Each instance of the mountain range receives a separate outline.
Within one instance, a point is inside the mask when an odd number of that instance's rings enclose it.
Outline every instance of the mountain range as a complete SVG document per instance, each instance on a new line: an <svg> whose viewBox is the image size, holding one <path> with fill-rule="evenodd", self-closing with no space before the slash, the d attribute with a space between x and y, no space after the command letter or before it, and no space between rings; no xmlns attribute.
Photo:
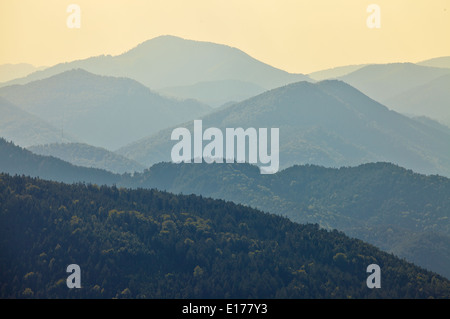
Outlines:
<svg viewBox="0 0 450 319"><path fill-rule="evenodd" d="M192 98L203 102L215 108L222 106L229 103L238 102L250 98L259 94L267 90L262 87L253 83L237 80L221 80L217 81L200 82L193 85L172 87L164 88L159 90L160 94L165 94L169 96L181 98Z"/></svg>
<svg viewBox="0 0 450 319"><path fill-rule="evenodd" d="M39 177L43 179L68 183L95 183L101 185L113 185L121 180L122 176L117 174L112 173L102 169L84 167L73 165L56 157L35 154L28 150L11 143L0 137L0 172L7 173L11 175L23 175L35 177Z"/></svg>
<svg viewBox="0 0 450 319"><path fill-rule="evenodd" d="M448 299L450 295L450 280L409 263L359 240L352 239L339 232L320 229L317 225L300 225L284 218L232 203L195 196L183 196L152 190L130 190L121 188L78 184L70 185L30 178L0 174L0 238L1 298L103 298L157 298L181 299L208 298L233 299L305 298L309 299L426 298ZM67 264L77 264L81 270L81 289L67 289ZM379 265L381 272L381 289L370 289L366 283L368 276L367 269L370 264Z"/></svg>
<svg viewBox="0 0 450 319"><path fill-rule="evenodd" d="M23 84L42 79L70 70L80 68L95 74L134 79L153 90L169 96L183 99L192 98L216 108L232 102L239 102L270 89L300 81L319 81L329 79L339 79L348 83L375 100L401 113L431 117L449 126L448 112L441 112L442 105L446 105L449 99L448 94L440 94L440 88L447 83L438 84L437 93L441 98L427 99L435 93L429 88L425 95L420 97L423 101L422 106L415 106L410 110L405 110L410 98L403 99L402 95L409 97L408 91L415 92L416 88L425 85L441 76L450 74L449 57L441 57L414 63L365 64L342 66L310 73L306 75L289 73L272 67L247 55L238 49L215 43L188 40L172 36L160 36L144 42L124 53L116 56L104 55L55 65L32 73L27 76L0 83L0 87L15 84Z"/></svg>
<svg viewBox="0 0 450 319"><path fill-rule="evenodd" d="M440 174L450 177L450 150L448 146L450 135L444 131L389 110L384 106L368 97L344 82L336 80L327 80L315 84L307 82L299 82L268 91L257 96L221 109L206 115L202 119L204 128L215 127L223 131L227 128L279 128L280 134L280 167L284 168L297 164L305 164L312 163L329 167L352 166L363 163L381 161L391 162L418 172L429 174ZM116 150L117 152L148 167L156 163L170 160L171 149L175 143L170 138L173 127ZM177 125L192 130L193 122Z"/></svg>
<svg viewBox="0 0 450 319"><path fill-rule="evenodd" d="M113 152L109 151L105 149L81 143L52 143L54 144L36 145L28 147L28 149L35 154L55 157L77 166L97 168L106 170L114 173L121 174L129 172L143 171L145 167L138 163Z"/></svg>
<svg viewBox="0 0 450 319"><path fill-rule="evenodd" d="M47 67L36 67L30 64L24 63L20 63L16 64L4 64L0 65L0 86L2 82L8 82L16 79L25 77L34 72L42 70L46 68Z"/></svg>
<svg viewBox="0 0 450 319"><path fill-rule="evenodd" d="M335 79L346 75L364 67L368 65L369 64L359 64L357 65L349 65L331 68L313 72L308 74L308 76L312 79L316 81Z"/></svg>
<svg viewBox="0 0 450 319"><path fill-rule="evenodd" d="M438 61L446 61L449 59L436 59L436 63L426 62L422 65L410 63L402 63L380 64L368 65L361 68L348 74L339 77L337 78L351 85L375 100L398 112L411 115L428 116L450 127L450 121L448 107L450 99L450 94L448 88L448 76L450 76L450 68L426 66L429 65L442 65Z"/></svg>
<svg viewBox="0 0 450 319"><path fill-rule="evenodd" d="M450 68L450 56L446 56L442 57L438 57L421 61L415 64L426 66L436 67L445 68Z"/></svg>
<svg viewBox="0 0 450 319"><path fill-rule="evenodd" d="M294 166L272 175L261 175L257 167L249 164L186 164L158 163L141 173L117 175L104 170L75 166L54 157L38 155L0 139L0 172L29 176L70 183L81 182L130 188L156 188L174 193L193 194L231 201L283 216L300 223L316 223L326 229L338 229L353 237L361 239L418 265L450 278L450 226L448 220L449 194L450 180L439 176L425 176L388 163L365 164L355 167L345 167L334 169L312 165Z"/></svg>
<svg viewBox="0 0 450 319"><path fill-rule="evenodd" d="M348 83L375 100L400 113L410 116L427 116L450 127L448 107L450 99L447 76L450 75L450 57L439 57L415 63L364 64L343 66L319 71L308 74L311 79L318 81L329 79L339 79Z"/></svg>
<svg viewBox="0 0 450 319"><path fill-rule="evenodd" d="M219 44L207 42L188 40L172 36L160 36L142 43L122 54L115 56L100 56L59 64L31 74L25 77L2 83L0 86L8 86L14 84L23 84L42 79L73 69L80 68L95 74L119 77L126 77L137 81L153 90L167 89L175 87L184 87L183 91L189 90L193 85L193 95L198 94L204 82L206 86L200 95L207 95L209 86L215 86L216 90L220 90L220 96L226 96L235 101L242 97L242 88L238 88L235 93L226 87L217 86L217 81L235 81L249 83L250 92L244 92L246 96L250 95L255 86L270 89L290 83L311 79L307 75L289 73L266 64L251 57L239 49Z"/></svg>
<svg viewBox="0 0 450 319"><path fill-rule="evenodd" d="M339 78L374 99L382 103L389 99L394 97L416 87L423 85L441 76L450 74L450 69L424 66L418 65L411 63L394 63L390 64L375 64L366 66Z"/></svg>
<svg viewBox="0 0 450 319"><path fill-rule="evenodd" d="M72 142L76 141L75 137L63 133L60 128L54 126L37 116L31 114L27 112L0 96L0 136L10 141L14 141L18 145L25 147L33 145L42 144L61 142Z"/></svg>
<svg viewBox="0 0 450 319"><path fill-rule="evenodd" d="M344 76L354 72L366 66L370 65L387 66L391 66L395 67L399 63L380 64L376 64L372 63L368 64L364 64L346 65L325 69L313 72L307 74L310 78L316 81L320 81L330 79L336 79ZM444 56L421 61L413 64L421 66L429 67L442 68L450 68L450 56Z"/></svg>
<svg viewBox="0 0 450 319"><path fill-rule="evenodd" d="M0 236L1 298L50 297L162 298L214 297L383 298L448 298L450 271L450 226L449 222L450 166L450 56L414 63L366 64L338 67L305 75L285 72L255 59L240 50L225 45L162 36L147 41L118 56L98 56L39 69L25 64L0 66L0 118L0 174L0 204ZM280 172L262 175L257 166L244 163L212 164L171 164L172 130L182 126L192 131L195 119L202 119L203 128L280 128ZM68 261L76 263L82 260L86 289L77 295L63 290L65 273L61 266ZM383 268L383 290L368 291L365 285L367 263L380 263ZM379 250L378 248L436 273L426 271Z"/></svg>
<svg viewBox="0 0 450 319"><path fill-rule="evenodd" d="M28 112L44 120L53 126L75 137L77 141L112 150L156 132L162 129L188 119L194 119L208 112L210 107L194 100L176 100L163 97L137 82L130 79L95 75L84 70L76 69L23 85L13 85L0 88L0 96L4 98Z"/></svg>
<svg viewBox="0 0 450 319"><path fill-rule="evenodd" d="M450 74L447 74L434 79L427 83L408 90L385 101L386 106L397 111L398 112L413 116L423 116L425 115L436 120L450 128Z"/></svg>
<svg viewBox="0 0 450 319"><path fill-rule="evenodd" d="M289 217L293 221L301 223L316 223L327 229L337 229L352 237L356 237L412 262L450 278L450 225L449 220L450 194L450 179L438 176L425 176L389 163L377 163L365 164L355 167L327 168L313 165L293 166L273 175L260 175L257 167L247 164L186 164L158 163L142 174L135 174L131 181L122 184L135 187L156 188L178 194L194 194L241 203L264 211Z"/></svg>

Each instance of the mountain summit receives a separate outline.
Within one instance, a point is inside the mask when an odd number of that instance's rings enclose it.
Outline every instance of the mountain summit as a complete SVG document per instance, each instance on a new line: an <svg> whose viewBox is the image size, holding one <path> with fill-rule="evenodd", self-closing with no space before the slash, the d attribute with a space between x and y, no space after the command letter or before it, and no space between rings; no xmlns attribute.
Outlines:
<svg viewBox="0 0 450 319"><path fill-rule="evenodd" d="M163 97L136 81L128 78L96 75L81 69L74 69L47 78L22 85L13 85L0 88L0 96L5 98L22 109L38 117L76 137L77 141L112 150L176 124L187 119L194 119L210 111L210 107L193 100L176 100Z"/></svg>
<svg viewBox="0 0 450 319"><path fill-rule="evenodd" d="M285 168L294 164L305 164L312 163L329 167L350 166L376 161L392 162L422 173L438 173L449 176L450 151L448 147L449 135L444 132L390 110L342 81L328 80L317 83L299 82L265 92L257 96L207 115L203 117L203 128L216 127L222 130L226 128L250 128L279 128L280 136L280 168ZM173 142L170 138L172 129L168 129L120 149L120 153L148 166L161 161L169 161ZM185 127L192 130L192 122L188 122L178 127Z"/></svg>
<svg viewBox="0 0 450 319"><path fill-rule="evenodd" d="M173 36L160 36L144 42L132 49L120 55L114 56L99 56L67 63L62 63L41 71L36 72L24 78L9 82L5 84L23 84L34 80L41 79L75 68L81 68L96 74L132 78L153 89L159 89L168 87L192 85L201 82L228 80L235 80L253 83L266 89L270 89L290 83L305 80L311 80L304 74L293 74L270 66L251 57L239 49L224 45L207 42L188 40Z"/></svg>

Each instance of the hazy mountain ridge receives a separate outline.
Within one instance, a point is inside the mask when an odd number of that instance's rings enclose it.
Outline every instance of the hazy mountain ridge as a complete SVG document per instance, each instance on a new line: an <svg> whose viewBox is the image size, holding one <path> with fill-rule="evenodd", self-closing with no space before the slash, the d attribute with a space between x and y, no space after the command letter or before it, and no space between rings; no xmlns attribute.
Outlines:
<svg viewBox="0 0 450 319"><path fill-rule="evenodd" d="M398 63L339 67L306 75L289 73L269 66L232 47L210 43L163 36L145 42L119 56L101 56L60 64L5 83L0 83L0 135L22 146L60 142L85 142L62 152L59 157L78 165L102 168L119 173L153 167L141 174L114 174L105 170L78 167L52 157L35 155L0 138L0 170L13 174L23 174L70 183L82 182L130 187L154 187L176 193L193 193L215 198L221 198L289 217L296 222L313 222L330 229L337 229L450 278L449 182L445 177L419 175L401 167L422 173L450 176L450 129L425 118L411 119L396 112L414 116L426 115L449 126L448 109L450 102L448 56L415 63ZM244 164L192 165L161 163L170 160L170 151L175 142L169 139L174 127L187 127L192 131L192 120L203 118L203 128L250 127L280 127L281 173L263 177L256 167ZM128 257L136 253L127 240L136 238L133 228L123 236L113 237L114 247L105 244L97 253L109 252L120 260L119 251L126 251ZM178 281L193 280L194 266L190 264L189 273L176 272L175 281L170 281L170 273L158 273L154 278L172 283L171 293L180 296L173 283ZM121 297L126 287L143 288L129 280L109 292L108 297ZM28 182L24 196L40 194L33 181L24 179ZM54 286L46 290L57 295L57 278L36 266L39 273L49 275ZM123 212L112 208L109 221L126 219ZM76 239L83 235L67 219L65 225ZM176 229L191 230L182 218L174 217ZM153 260L139 237L136 251ZM183 98L194 98L200 101L170 99L161 96L156 90ZM164 237L174 228L165 228L162 220L157 222ZM120 158L89 144L119 151ZM130 213L132 222L143 223L141 215ZM192 239L179 237L173 250ZM25 274L18 275L22 292L26 287ZM294 292L284 287L277 291L278 296ZM98 297L99 293L92 282L89 293ZM215 106L228 105L213 111L201 101ZM69 218L86 213L73 209ZM114 233L123 231L119 223L112 227ZM379 161L391 162L401 166L383 163L359 165ZM340 80L312 81L335 76ZM40 153L56 155L55 150L44 150ZM60 262L52 247L45 247ZM142 224L152 231L155 224ZM87 215L82 223L88 229ZM341 168L327 169L315 165ZM171 197L174 203L182 197ZM311 166L299 166L295 164L315 164ZM273 280L281 282L277 273ZM413 292L402 290L403 296ZM85 242L93 239L90 233ZM239 225L239 233L246 225ZM104 271L101 278L109 278ZM408 276L400 271L400 278ZM103 269L100 261L96 266Z"/></svg>
<svg viewBox="0 0 450 319"><path fill-rule="evenodd" d="M93 183L135 188L156 188L174 193L195 194L213 198L229 200L273 213L287 216L294 221L302 223L317 223L328 229L339 229L349 235L354 236L415 263L449 277L450 259L448 209L450 205L448 195L450 185L449 180L443 177L417 174L394 165L385 163L368 164L355 167L333 169L315 166L293 166L274 175L260 175L258 167L246 164L183 164L159 163L142 173L119 175L102 170L77 167L56 158L37 155L6 142L0 139L0 171L11 174L28 175L56 181ZM431 244L425 249L418 241L422 237Z"/></svg>
<svg viewBox="0 0 450 319"><path fill-rule="evenodd" d="M1 82L6 82L19 78L25 77L30 74L37 71L45 69L47 67L37 67L27 63L10 64L8 63L9 64L4 64L0 65L0 84L1 86Z"/></svg>
<svg viewBox="0 0 450 319"><path fill-rule="evenodd" d="M32 74L27 77L5 83L1 85L23 84L36 80L45 78L75 68L81 68L95 74L130 78L136 80L152 89L160 89L166 87L192 85L203 81L237 80L254 83L267 89L302 80L310 80L307 76L300 74L293 74L275 68L251 57L239 49L224 45L207 42L188 40L173 36L160 36L144 42L124 53L116 56L104 55L60 64Z"/></svg>
<svg viewBox="0 0 450 319"><path fill-rule="evenodd" d="M329 167L352 166L363 163L379 161L393 162L416 171L429 174L434 173L450 176L450 151L446 142L450 137L446 132L414 120L392 111L343 82L334 80L330 80L317 83L299 82L265 92L257 96L214 112L202 117L204 129L208 127L226 128L247 127L265 128L276 127L280 128L280 167L284 168L297 164L312 163ZM173 128L170 128L121 148L117 152L127 157L149 166L162 161L170 161L171 148L175 143L169 139ZM192 129L192 121L177 126Z"/></svg>
<svg viewBox="0 0 450 319"><path fill-rule="evenodd" d="M39 117L29 113L0 96L0 136L10 141L12 140L18 145L25 147L37 144L42 144L60 142L73 142L77 140L69 134L63 132L60 127L53 126Z"/></svg>
<svg viewBox="0 0 450 319"><path fill-rule="evenodd" d="M402 113L418 116L426 116L438 121L450 127L450 74L447 74L434 79L427 83L394 96L386 101L385 104L392 109Z"/></svg>
<svg viewBox="0 0 450 319"><path fill-rule="evenodd" d="M116 174L100 169L76 166L55 157L39 155L35 154L28 150L15 145L11 142L7 142L4 138L0 138L0 171L6 173L13 175L23 175L61 182L71 183L82 182L102 184L112 185L120 181L121 175Z"/></svg>
<svg viewBox="0 0 450 319"><path fill-rule="evenodd" d="M430 126L434 128L442 131L446 133L446 134L450 134L450 127L439 122L435 120L425 116L412 116L414 120L418 121L426 125Z"/></svg>
<svg viewBox="0 0 450 319"><path fill-rule="evenodd" d="M441 76L450 74L450 69L424 66L418 65L411 63L392 63L388 64L376 64L366 66L351 73L338 78L349 84L370 97L382 103L396 95L400 94L415 87L425 84Z"/></svg>
<svg viewBox="0 0 450 319"><path fill-rule="evenodd" d="M77 69L62 73L43 80L36 81L23 85L16 85L0 88L0 96L4 97L18 105L23 109L44 119L51 124L63 128L64 132L76 137L78 141L112 150L126 144L187 119L194 119L208 112L210 107L194 100L176 100L163 97L137 82L130 79L105 76L98 76L81 69Z"/></svg>
<svg viewBox="0 0 450 319"><path fill-rule="evenodd" d="M312 81L307 75L289 73L257 60L240 50L226 45L200 41L188 40L173 36L160 36L146 41L118 56L104 55L59 64L31 74L26 77L16 79L4 83L0 83L0 87L18 84L24 84L43 79L74 69L83 69L89 72L99 75L131 78L154 90L160 90L164 93L168 92L179 98L196 98L217 107L226 103L240 101L268 89L303 80ZM220 81L232 83L227 85L220 85ZM211 96L211 89L216 92L215 96ZM236 83L246 83L237 87Z"/></svg>
<svg viewBox="0 0 450 319"><path fill-rule="evenodd" d="M143 171L145 167L136 162L128 159L118 154L109 151L105 149L91 146L86 144L78 143L54 143L56 144L36 145L27 148L35 154L57 157L74 165L103 169L117 174L130 173L137 171Z"/></svg>
<svg viewBox="0 0 450 319"><path fill-rule="evenodd" d="M425 60L417 63L419 65L435 67L448 68L450 68L450 56L446 56L442 57L438 57L430 59Z"/></svg>
<svg viewBox="0 0 450 319"><path fill-rule="evenodd" d="M348 65L331 68L313 72L308 74L309 77L316 81L335 79L342 76L346 75L362 68L368 65L369 64L360 64L358 65Z"/></svg>
<svg viewBox="0 0 450 319"><path fill-rule="evenodd" d="M227 103L233 103L241 101L259 94L267 90L262 87L253 83L236 80L221 80L217 81L201 82L187 86L169 87L158 90L161 94L168 94L166 95L182 98L193 98L205 103L213 107L219 107Z"/></svg>
<svg viewBox="0 0 450 319"><path fill-rule="evenodd" d="M374 99L387 106L391 109L401 113L430 117L447 125L450 123L448 104L450 100L450 90L448 90L448 77L450 74L450 68L437 67L431 66L409 63L395 63L391 64L369 65L339 78ZM436 59L437 63L428 65L439 65L440 61L446 61L446 59Z"/></svg>

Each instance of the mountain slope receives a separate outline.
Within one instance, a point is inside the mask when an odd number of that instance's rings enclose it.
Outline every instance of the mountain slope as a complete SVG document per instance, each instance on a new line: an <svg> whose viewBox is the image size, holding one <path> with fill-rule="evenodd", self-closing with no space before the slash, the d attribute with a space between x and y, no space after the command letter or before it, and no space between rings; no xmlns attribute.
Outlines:
<svg viewBox="0 0 450 319"><path fill-rule="evenodd" d="M450 69L422 66L410 63L394 63L390 64L378 64L370 65L338 78L356 88L365 94L383 104L390 98L419 86L423 85L441 76L450 74Z"/></svg>
<svg viewBox="0 0 450 319"><path fill-rule="evenodd" d="M273 175L260 175L257 167L246 164L183 164L161 163L153 166L144 173L135 175L131 181L125 181L122 185L166 190L174 193L193 194L228 200L287 217L294 221L302 223L317 223L323 227L343 231L347 234L363 240L439 273L450 278L450 223L448 218L450 203L450 179L442 177L421 175L388 163L365 164L357 167L334 169L315 166L294 166ZM419 239L424 237L428 243L425 250Z"/></svg>
<svg viewBox="0 0 450 319"><path fill-rule="evenodd" d="M236 80L220 80L218 81L201 82L193 85L183 86L164 88L157 91L163 94L180 98L193 98L205 103L213 107L219 107L227 103L234 102L238 102L257 95L265 91L266 90L262 87L253 83Z"/></svg>
<svg viewBox="0 0 450 319"><path fill-rule="evenodd" d="M446 134L450 134L450 127L440 123L437 121L424 116L417 116L412 118L415 118L413 119L431 127L442 131Z"/></svg>
<svg viewBox="0 0 450 319"><path fill-rule="evenodd" d="M307 76L300 74L293 74L274 68L251 57L238 49L223 45L206 42L187 40L172 36L160 36L142 43L130 50L118 56L100 56L56 65L39 72L34 73L27 77L10 82L5 85L27 83L36 80L45 78L75 68L81 68L96 74L131 78L155 90L168 87L192 85L200 82L226 80L236 80L254 83L267 89L302 80L310 80Z"/></svg>
<svg viewBox="0 0 450 319"><path fill-rule="evenodd" d="M193 196L178 196L151 190L132 190L84 185L66 185L29 178L0 175L0 248L3 256L0 260L2 289L1 298L245 298L450 298L450 284L448 280L394 257L358 240L351 239L340 233L321 230L316 225L299 225L282 218L230 203ZM67 264L77 263L82 271L82 289L66 289ZM367 265L377 263L382 271L382 289L369 289L366 285Z"/></svg>
<svg viewBox="0 0 450 319"><path fill-rule="evenodd" d="M450 177L450 150L448 146L449 134L389 110L384 106L369 98L344 82L333 80L316 83L300 82L269 91L247 100L219 110L203 117L203 128L216 127L224 132L226 128L280 128L280 167L284 168L297 164L312 163L329 167L352 166L363 163L379 161L393 162L421 173L438 173ZM166 129L154 135L131 144L118 150L120 154L149 166L162 161L170 161L171 150L175 142L170 139L172 129ZM189 128L192 133L192 121L177 126Z"/></svg>
<svg viewBox="0 0 450 319"><path fill-rule="evenodd" d="M76 137L78 141L112 150L187 119L194 119L208 112L210 107L192 100L181 101L165 98L151 91L146 87L135 81L125 78L118 78L95 75L80 69L62 73L43 80L33 82L23 85L16 85L0 88L0 95L28 112L40 117L56 127L63 127L64 131Z"/></svg>
<svg viewBox="0 0 450 319"><path fill-rule="evenodd" d="M336 67L322 70L310 73L308 75L310 78L316 81L320 81L330 79L335 79L343 76L360 69L365 66L367 66L367 64L362 64L358 65L352 65Z"/></svg>
<svg viewBox="0 0 450 319"><path fill-rule="evenodd" d="M386 101L385 105L398 112L418 116L426 116L438 121L450 127L450 74L440 77L420 86L414 88L400 94L394 96Z"/></svg>
<svg viewBox="0 0 450 319"><path fill-rule="evenodd" d="M121 176L116 174L111 173L104 170L76 166L54 157L48 156L37 155L12 143L0 138L0 172L11 174L26 175L55 181L59 181L69 183L81 182L103 184L112 185L120 181Z"/></svg>
<svg viewBox="0 0 450 319"><path fill-rule="evenodd" d="M273 175L261 175L257 167L246 164L177 164L161 163L153 166L144 173L136 173L132 176L128 174L120 176L102 170L77 167L52 157L36 155L4 141L0 139L0 171L12 174L39 176L46 179L69 182L85 182L136 188L157 188L175 193L198 194L203 196L229 200L261 209L272 213L284 215L295 221L303 223L317 223L326 228L336 228L350 235L363 240L450 278L450 257L448 211L449 180L441 177L419 175L390 164L373 164L352 168L330 169L314 166L296 166ZM429 243L425 248L420 242L420 238Z"/></svg>
<svg viewBox="0 0 450 319"><path fill-rule="evenodd" d="M45 68L46 67L36 67L30 64L24 63L20 63L18 64L4 64L0 65L0 83L3 82L7 82L13 80L17 78L22 78L32 73Z"/></svg>
<svg viewBox="0 0 450 319"><path fill-rule="evenodd" d="M56 157L77 166L89 167L103 169L115 173L122 174L127 172L131 173L137 171L143 171L144 167L136 162L102 148L100 148L80 143L53 143L55 144L36 145L27 148L35 154Z"/></svg>
<svg viewBox="0 0 450 319"><path fill-rule="evenodd" d="M76 139L68 134L64 134L61 129L52 125L40 118L27 112L0 96L0 137L13 141L18 145L25 147L36 144L42 144L58 142L74 142Z"/></svg>
<svg viewBox="0 0 450 319"><path fill-rule="evenodd" d="M435 67L448 68L450 68L450 56L446 56L444 57L439 57L430 59L416 63L419 65Z"/></svg>

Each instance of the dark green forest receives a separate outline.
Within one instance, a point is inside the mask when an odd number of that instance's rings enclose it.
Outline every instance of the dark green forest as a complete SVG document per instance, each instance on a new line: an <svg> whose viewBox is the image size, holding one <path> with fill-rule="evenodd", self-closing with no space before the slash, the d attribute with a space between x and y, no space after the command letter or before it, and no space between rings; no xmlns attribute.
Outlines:
<svg viewBox="0 0 450 319"><path fill-rule="evenodd" d="M174 193L197 194L247 205L264 211L289 217L293 221L301 223L316 223L327 229L337 229L349 235L363 240L414 263L450 278L450 179L436 175L423 175L389 163L367 163L356 167L329 168L313 165L296 165L271 175L262 175L257 167L246 164L184 164L162 163L156 164L142 174L136 174L127 182L125 177L122 185L166 190Z"/></svg>
<svg viewBox="0 0 450 319"><path fill-rule="evenodd" d="M0 297L5 298L450 298L450 281L389 254L359 240L350 238L340 232L322 229L316 224L297 224L284 217L273 215L229 202L192 195L176 195L155 190L117 188L80 183L70 185L27 177L0 174ZM381 267L381 289L369 289L366 285L366 267L374 262ZM81 267L81 289L69 289L66 285L66 266L75 263Z"/></svg>
<svg viewBox="0 0 450 319"><path fill-rule="evenodd" d="M185 164L159 163L142 173L117 175L104 170L75 166L54 157L37 155L0 138L0 171L11 174L28 175L67 183L80 182L130 188L154 188L174 193L193 194L231 201L253 207L263 211L284 216L298 223L316 223L327 229L337 229L352 237L358 238L425 268L450 278L450 179L441 176L420 174L389 163L371 163L354 167L328 168L312 165L296 165L272 175L262 175L257 167L249 164Z"/></svg>

